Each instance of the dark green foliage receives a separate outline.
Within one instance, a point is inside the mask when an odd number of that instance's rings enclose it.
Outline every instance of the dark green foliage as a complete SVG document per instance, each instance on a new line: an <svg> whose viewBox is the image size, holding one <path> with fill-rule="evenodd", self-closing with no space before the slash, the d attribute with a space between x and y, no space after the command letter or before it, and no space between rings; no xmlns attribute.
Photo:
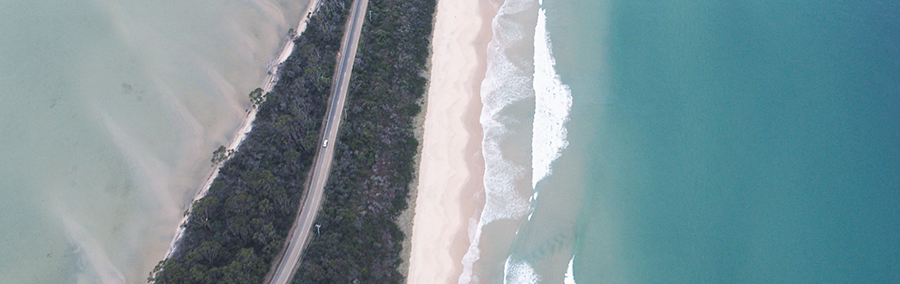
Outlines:
<svg viewBox="0 0 900 284"><path fill-rule="evenodd" d="M413 158L418 145L412 132L413 117L421 111L419 100L424 92L426 80L420 76L425 69L435 0L371 0L363 29L339 140L336 144L336 158L326 191L326 201L317 221L321 226L321 236L314 237L306 250L294 283L398 283L404 281L397 268L400 262L399 254L404 237L394 220L407 206L408 186L413 176ZM295 218L303 183L318 145L319 129L323 119L337 51L351 0L325 0L301 37L295 40L296 48L281 68L279 81L272 92L260 97L261 91L250 94L254 103L261 102L253 130L231 159L227 160L207 196L195 202L177 251L171 258L161 261L150 277L158 283L259 283L284 243L285 236Z"/></svg>
<svg viewBox="0 0 900 284"><path fill-rule="evenodd" d="M265 96L263 96L263 94L264 90L261 88L257 88L249 94L250 100L253 107L257 107L265 100ZM267 92L266 97L268 94Z"/></svg>
<svg viewBox="0 0 900 284"><path fill-rule="evenodd" d="M205 197L195 202L177 249L171 258L161 261L148 280L161 284L168 283L186 284L195 283L260 283L270 266L274 257L281 249L296 214L304 183L317 148L320 127L324 118L336 53L340 43L341 32L349 6L349 0L325 0L321 9L312 19L303 35L295 41L298 47L281 67L279 80L274 89L263 98L261 88L252 92L251 97L259 108L252 131L233 154L221 147L213 159L214 163L222 162L230 155Z"/></svg>
<svg viewBox="0 0 900 284"><path fill-rule="evenodd" d="M404 281L398 269L401 248L404 236L394 220L407 206L408 187L413 177L414 156L418 145L413 133L413 119L421 110L419 101L425 90L426 79L421 76L425 70L435 4L435 0L370 0L351 80L348 100L336 148L336 157L326 190L326 200L317 221L321 226L321 235L314 237L306 249L293 283L399 283Z"/></svg>
<svg viewBox="0 0 900 284"><path fill-rule="evenodd" d="M213 158L212 156L211 162L214 166L228 159L233 155L234 151L235 150L229 150L224 146L219 146L213 153Z"/></svg>

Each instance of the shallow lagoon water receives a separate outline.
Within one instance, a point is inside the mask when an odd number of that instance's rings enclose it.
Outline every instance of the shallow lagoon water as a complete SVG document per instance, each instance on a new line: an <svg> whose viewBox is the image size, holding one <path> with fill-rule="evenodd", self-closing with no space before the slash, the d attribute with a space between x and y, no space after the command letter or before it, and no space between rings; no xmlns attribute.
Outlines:
<svg viewBox="0 0 900 284"><path fill-rule="evenodd" d="M212 169L209 160L215 147L229 143L249 104L247 93L262 85L268 66L287 39L287 30L295 26L308 1L205 1L153 3L144 1L28 1L4 0L0 2L0 90L0 196L0 283L144 283L149 271L164 254L186 207Z"/></svg>

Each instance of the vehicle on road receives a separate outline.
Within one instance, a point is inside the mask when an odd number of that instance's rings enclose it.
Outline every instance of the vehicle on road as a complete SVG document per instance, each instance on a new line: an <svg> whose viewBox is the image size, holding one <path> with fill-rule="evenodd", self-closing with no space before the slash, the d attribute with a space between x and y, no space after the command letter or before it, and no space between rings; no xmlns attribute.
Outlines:
<svg viewBox="0 0 900 284"><path fill-rule="evenodd" d="M327 138L326 141L325 139L322 147L323 148L327 148L328 142Z"/></svg>

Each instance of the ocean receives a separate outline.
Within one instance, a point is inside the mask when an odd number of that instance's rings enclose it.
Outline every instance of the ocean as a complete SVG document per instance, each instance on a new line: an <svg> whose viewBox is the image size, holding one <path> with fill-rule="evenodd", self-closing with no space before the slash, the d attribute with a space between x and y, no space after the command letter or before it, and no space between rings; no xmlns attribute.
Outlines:
<svg viewBox="0 0 900 284"><path fill-rule="evenodd" d="M900 283L900 44L900 3L885 1L649 1L506 0L494 21L494 37L488 49L488 70L482 86L486 205L479 222L471 228L473 243L464 259L463 283Z"/></svg>
<svg viewBox="0 0 900 284"><path fill-rule="evenodd" d="M169 1L165 2L90 0L68 1L0 0L0 131L0 274L0 283L144 283L152 267L163 258L186 208L212 170L210 159L215 148L230 143L249 106L248 93L263 84L268 69L288 38L288 30L296 26L308 1L251 0L237 1Z"/></svg>

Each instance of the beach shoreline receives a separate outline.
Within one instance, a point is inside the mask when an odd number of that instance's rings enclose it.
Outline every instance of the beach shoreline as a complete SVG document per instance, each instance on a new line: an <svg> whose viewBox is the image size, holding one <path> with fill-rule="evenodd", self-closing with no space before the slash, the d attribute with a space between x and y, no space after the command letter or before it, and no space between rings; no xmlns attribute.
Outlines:
<svg viewBox="0 0 900 284"><path fill-rule="evenodd" d="M295 30L296 35L287 40L278 56L269 64L268 73L263 84L263 94L270 92L274 87L278 79L278 70L280 66L290 55L294 48L294 39L300 36L306 29L309 19L309 15L315 12L320 2L319 0L311 0L304 11L302 15L306 15L299 22ZM221 168L224 163L224 161L216 165L202 185L195 196L187 206L186 213L178 225L169 246L163 259L169 259L177 248L178 241L183 237L184 230L182 224L186 223L189 217L189 213L194 202L204 197L207 193L212 183L218 175ZM246 138L248 133L252 130L252 124L256 117L257 111L256 107L250 106L240 126L235 133L232 140L226 148L229 150L236 150L240 144Z"/></svg>
<svg viewBox="0 0 900 284"><path fill-rule="evenodd" d="M492 36L491 22L497 11L490 1L438 1L432 43L431 65L422 140L421 159L419 163L411 240L411 246L407 283L457 283L462 271L462 259L470 243L469 228L473 222L477 222L484 204L483 182L484 162L481 152L482 128L479 120L482 108L480 90L487 66L486 61L487 45Z"/></svg>

